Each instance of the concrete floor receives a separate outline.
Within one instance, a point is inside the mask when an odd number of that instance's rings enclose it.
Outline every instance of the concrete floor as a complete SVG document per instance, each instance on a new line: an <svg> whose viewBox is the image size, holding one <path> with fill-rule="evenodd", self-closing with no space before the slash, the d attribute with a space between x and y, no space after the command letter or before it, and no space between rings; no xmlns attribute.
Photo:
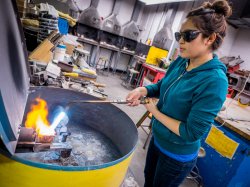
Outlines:
<svg viewBox="0 0 250 187"><path fill-rule="evenodd" d="M140 128L138 128L139 139L138 142L133 158L130 164L128 172L130 173L129 175L133 177L140 187L143 187L144 183L144 169L147 150L147 147L144 151L143 146L147 137L147 134ZM114 75L110 73L108 76L104 76L101 74L98 75L97 82L106 84L106 86L103 92L107 94L109 99L125 99L127 95L132 89L128 89L124 87L121 85L122 81L119 74ZM146 111L146 110L143 105L142 105L135 107L130 107L126 105L118 104L115 105L122 110L132 119L134 123L137 123L138 121ZM186 180L179 186L184 187L195 187L197 186L195 182L188 180ZM147 118L144 122L143 125L148 125L150 121L151 120Z"/></svg>

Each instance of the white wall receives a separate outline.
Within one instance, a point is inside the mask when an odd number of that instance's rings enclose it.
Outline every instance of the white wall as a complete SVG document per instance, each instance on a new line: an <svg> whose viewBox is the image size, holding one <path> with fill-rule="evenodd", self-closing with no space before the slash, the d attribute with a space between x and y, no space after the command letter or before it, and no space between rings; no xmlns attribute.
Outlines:
<svg viewBox="0 0 250 187"><path fill-rule="evenodd" d="M99 5L98 3L97 9L101 17L105 18L109 16L111 14L114 2L114 0L99 0Z"/></svg>
<svg viewBox="0 0 250 187"><path fill-rule="evenodd" d="M173 21L172 28L173 39L174 39L170 48L169 51L167 59L169 59L172 55L174 51L175 48L178 47L178 42L176 42L174 37L174 33L180 30L181 25L185 18L188 12L192 9L193 3L191 2L184 2L180 3L174 19Z"/></svg>
<svg viewBox="0 0 250 187"><path fill-rule="evenodd" d="M91 2L91 0L75 0L75 1L77 4L80 10L83 10L89 7Z"/></svg>
<svg viewBox="0 0 250 187"><path fill-rule="evenodd" d="M243 28L236 29L229 25L228 28L226 38L225 36L222 46L216 51L216 55L217 53L219 57L228 56L240 56L244 61L245 62L240 65L241 69L250 70L250 36L249 38L250 33L250 29L241 29Z"/></svg>
<svg viewBox="0 0 250 187"><path fill-rule="evenodd" d="M162 5L163 6L158 6L152 7L152 12L150 13L148 23L151 25L148 27L146 27L146 31L147 35L144 35L144 38L140 38L143 40L141 41L146 41L148 39L153 40L155 35L162 27L160 25L164 24L165 18L164 20L164 16L166 13L164 11L164 6Z"/></svg>
<svg viewBox="0 0 250 187"><path fill-rule="evenodd" d="M232 47L234 44L236 38L237 32L238 34L238 29L233 28L232 26L228 25L227 32L221 47L216 51L216 54L220 57L226 56L230 56L231 51Z"/></svg>
<svg viewBox="0 0 250 187"><path fill-rule="evenodd" d="M237 33L236 37L230 51L230 55L236 56L240 55L241 58L245 61L244 63L240 65L242 70L243 69L250 70L250 29L239 29Z"/></svg>
<svg viewBox="0 0 250 187"><path fill-rule="evenodd" d="M117 16L118 21L123 25L127 22L130 21L133 11L136 0L120 0L122 1L121 3L120 10ZM101 1L103 0L99 0Z"/></svg>
<svg viewBox="0 0 250 187"><path fill-rule="evenodd" d="M121 25L123 25L129 21L130 21L134 7L136 0L121 0L121 3L119 12L117 16L117 18ZM99 13L101 17L105 18L111 14L114 2L114 0L99 0L99 3L97 8Z"/></svg>
<svg viewBox="0 0 250 187"><path fill-rule="evenodd" d="M146 41L149 37L153 22L154 18L154 15L157 10L157 6L145 6L143 12L141 16L138 20L138 24L139 24L142 30L140 34L140 39L144 44Z"/></svg>

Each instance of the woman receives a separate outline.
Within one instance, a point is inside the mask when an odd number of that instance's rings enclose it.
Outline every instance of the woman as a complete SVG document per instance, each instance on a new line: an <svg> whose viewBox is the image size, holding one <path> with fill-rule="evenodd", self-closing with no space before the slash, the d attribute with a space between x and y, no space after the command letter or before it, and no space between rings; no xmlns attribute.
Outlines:
<svg viewBox="0 0 250 187"><path fill-rule="evenodd" d="M231 16L231 9L226 1L216 1L212 4L206 3L197 9L189 12L184 23L182 25L180 31L175 33L175 37L180 46L180 55L170 66L164 78L156 84L137 88L128 94L127 100L131 101L130 105L135 106L139 104L139 99L144 96L160 98L156 106L150 99L150 103L145 105L146 109L153 114L152 125L153 135L148 150L145 169L145 187L151 186L158 187L177 186L182 182L192 169L196 163L201 138L208 132L217 114L220 110L226 97L228 84L226 74L226 68L219 60L213 51L219 48L225 36L226 28L226 17Z"/></svg>

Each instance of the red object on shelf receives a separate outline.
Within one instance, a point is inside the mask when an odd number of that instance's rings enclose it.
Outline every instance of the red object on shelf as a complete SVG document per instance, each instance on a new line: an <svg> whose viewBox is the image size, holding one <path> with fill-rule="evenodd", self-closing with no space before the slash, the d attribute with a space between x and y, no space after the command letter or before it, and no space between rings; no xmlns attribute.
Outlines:
<svg viewBox="0 0 250 187"><path fill-rule="evenodd" d="M239 70L240 66L240 64L238 64L234 66L229 66L228 69L228 73L233 73L238 70Z"/></svg>
<svg viewBox="0 0 250 187"><path fill-rule="evenodd" d="M230 88L228 88L228 91L227 98L232 98L233 92L234 94L234 89Z"/></svg>
<svg viewBox="0 0 250 187"><path fill-rule="evenodd" d="M166 70L163 69L155 66L144 63L142 66L143 68L143 75L140 82L140 86L144 85L143 84L143 81L145 77L147 77L148 74L150 74L154 76L154 78L152 82L152 83L156 83L160 80L165 76Z"/></svg>

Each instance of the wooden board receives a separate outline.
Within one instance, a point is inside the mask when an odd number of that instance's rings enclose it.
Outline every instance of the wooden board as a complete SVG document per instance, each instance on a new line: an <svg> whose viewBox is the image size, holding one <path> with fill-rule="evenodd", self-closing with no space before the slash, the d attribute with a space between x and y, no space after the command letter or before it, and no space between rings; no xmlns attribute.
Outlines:
<svg viewBox="0 0 250 187"><path fill-rule="evenodd" d="M31 61L33 60L43 62L49 63L52 59L52 52L50 50L55 46L47 39L46 39L35 49L34 50L29 56L29 60Z"/></svg>
<svg viewBox="0 0 250 187"><path fill-rule="evenodd" d="M225 107L226 105L226 109L225 111L221 111L217 116L215 120L222 124L224 123L224 125L234 131L248 140L250 140L250 108L249 106L245 108L239 106L237 102L238 101L232 100L234 99L227 98L227 99L224 104ZM234 120L229 120L229 119L233 119ZM245 121L240 121L243 120Z"/></svg>

